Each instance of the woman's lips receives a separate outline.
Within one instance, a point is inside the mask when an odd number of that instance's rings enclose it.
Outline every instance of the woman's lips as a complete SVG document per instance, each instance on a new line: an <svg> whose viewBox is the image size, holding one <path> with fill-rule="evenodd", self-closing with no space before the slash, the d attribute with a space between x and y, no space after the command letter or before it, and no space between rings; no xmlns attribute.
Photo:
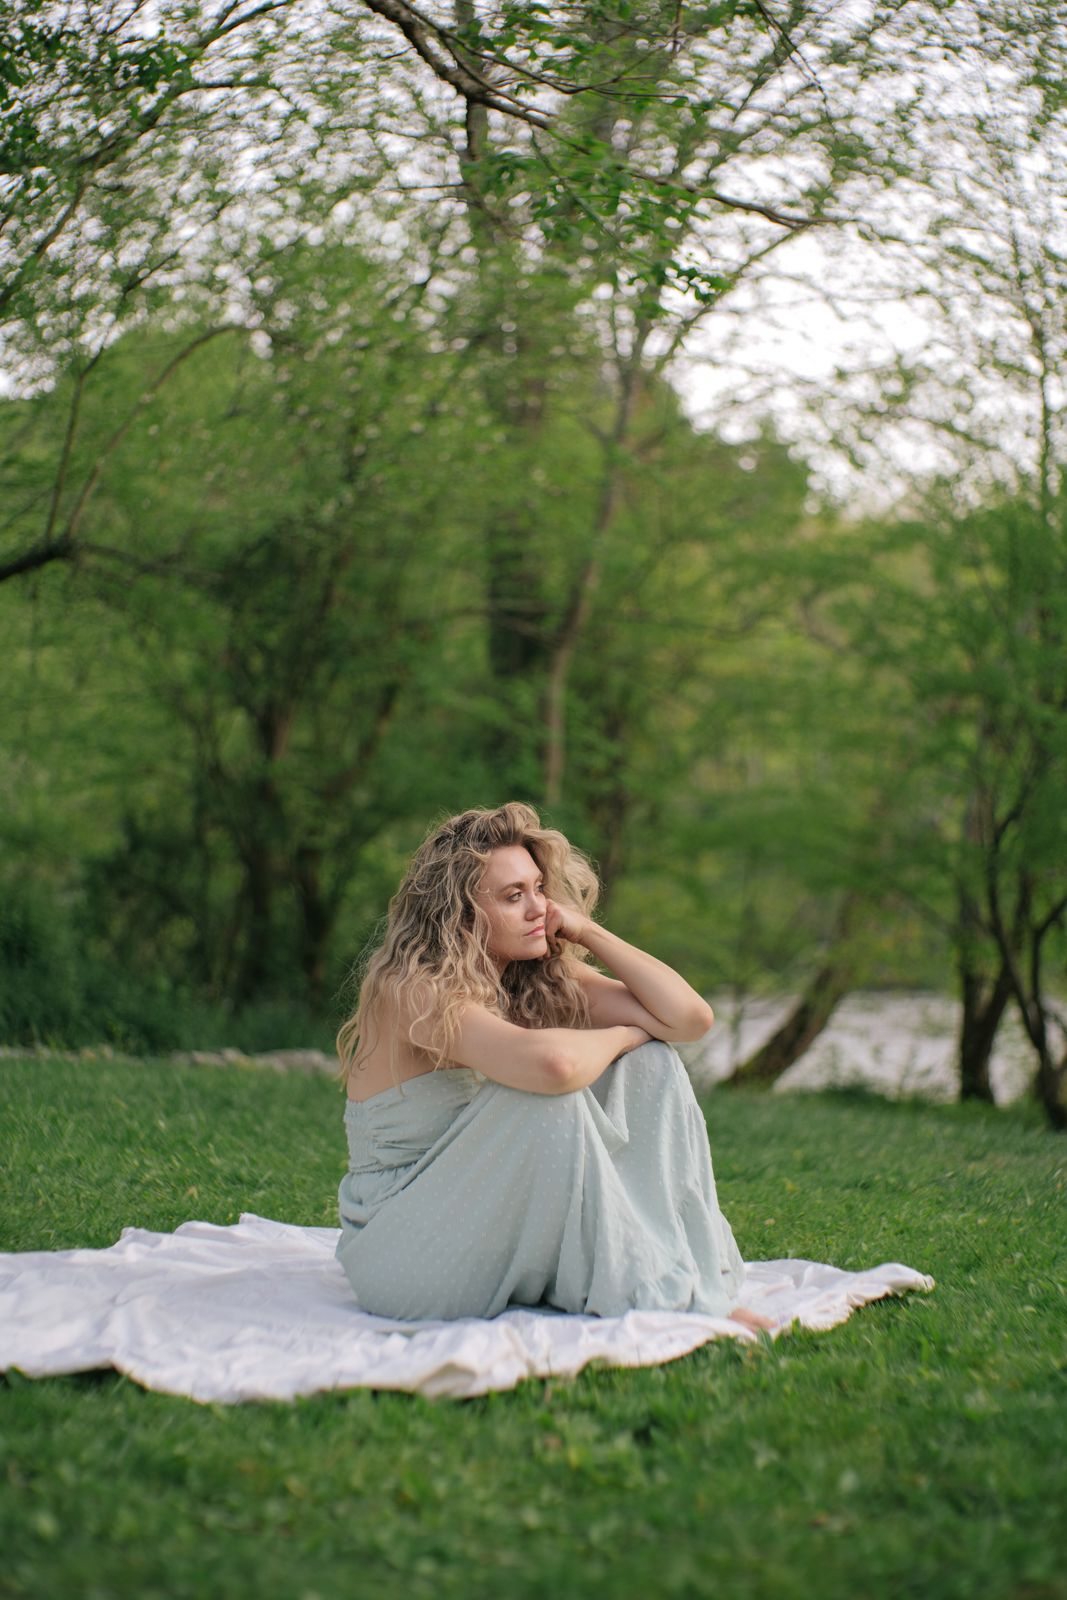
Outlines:
<svg viewBox="0 0 1067 1600"><path fill-rule="evenodd" d="M540 934L544 934L544 927L540 926L531 931L527 936L531 937Z"/></svg>

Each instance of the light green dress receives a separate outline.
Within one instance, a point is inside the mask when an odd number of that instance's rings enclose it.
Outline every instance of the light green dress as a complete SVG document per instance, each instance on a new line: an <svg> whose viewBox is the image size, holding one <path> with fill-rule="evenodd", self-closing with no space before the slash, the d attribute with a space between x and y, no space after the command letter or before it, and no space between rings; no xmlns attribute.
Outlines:
<svg viewBox="0 0 1067 1600"><path fill-rule="evenodd" d="M681 1059L670 1044L652 1041L621 1056L588 1088L561 1095L539 1095L504 1086L465 1068L438 1069L359 1102L347 1101L345 1115L350 1162L339 1191L341 1235L336 1252L363 1311L403 1320L493 1316L513 1305L614 1317L634 1308L725 1313L736 1304L745 1266L729 1225L718 1207L706 1126Z"/></svg>

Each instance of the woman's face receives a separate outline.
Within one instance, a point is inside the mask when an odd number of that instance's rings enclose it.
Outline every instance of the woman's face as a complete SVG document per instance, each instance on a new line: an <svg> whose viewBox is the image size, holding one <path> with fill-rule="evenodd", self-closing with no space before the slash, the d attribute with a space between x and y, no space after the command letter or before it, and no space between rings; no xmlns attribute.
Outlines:
<svg viewBox="0 0 1067 1600"><path fill-rule="evenodd" d="M548 950L545 928L546 901L543 880L537 864L524 846L507 846L492 850L477 896L490 922L489 948L501 967L514 960L543 959Z"/></svg>

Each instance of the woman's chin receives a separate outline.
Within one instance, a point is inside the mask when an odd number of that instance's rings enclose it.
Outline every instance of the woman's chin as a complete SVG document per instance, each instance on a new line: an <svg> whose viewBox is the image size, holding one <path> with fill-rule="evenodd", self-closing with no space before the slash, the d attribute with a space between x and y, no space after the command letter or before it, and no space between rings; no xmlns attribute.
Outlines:
<svg viewBox="0 0 1067 1600"><path fill-rule="evenodd" d="M517 949L510 951L506 954L494 952L495 960L501 965L505 966L515 962L543 960L551 953L547 938L544 934L535 936L526 936Z"/></svg>

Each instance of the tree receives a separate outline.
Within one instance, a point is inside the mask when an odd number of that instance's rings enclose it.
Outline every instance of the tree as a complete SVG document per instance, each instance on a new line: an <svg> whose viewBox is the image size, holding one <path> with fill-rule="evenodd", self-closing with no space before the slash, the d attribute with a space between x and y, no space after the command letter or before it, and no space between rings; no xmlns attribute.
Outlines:
<svg viewBox="0 0 1067 1600"><path fill-rule="evenodd" d="M111 455L144 407L202 341L243 325L256 266L314 223L325 171L344 135L331 124L320 90L331 47L300 0L221 0L216 6L193 2L152 12L115 0L61 7L46 0L20 0L0 18L0 132L0 322L10 390L24 396L64 388L68 404L53 478L38 500L18 507L19 533L0 542L0 582L85 556L82 518ZM200 312L196 341L147 378L147 391L99 442L100 455L76 473L71 468L113 341L150 318L170 314L179 327ZM373 182L370 145L348 133L349 158L361 164L362 182ZM246 203L254 167L255 206Z"/></svg>
<svg viewBox="0 0 1067 1600"><path fill-rule="evenodd" d="M346 251L320 248L277 257L274 281L260 283L262 326L272 343L257 356L246 340L205 346L170 389L167 404L131 430L88 517L87 539L114 559L94 572L91 586L125 635L131 670L170 718L174 740L129 799L123 836L96 874L101 912L134 939L146 923L181 941L177 961L194 965L199 983L244 1002L280 990L321 1001L335 973L334 935L363 847L414 803L415 756L406 752L432 699L437 643L447 625L451 550L439 537L448 482L442 456L455 457L462 414L448 399L458 363L449 353L432 354L409 314L407 286L386 287L371 264ZM108 369L119 409L176 334L165 332L116 344ZM152 522L146 551L138 535L147 512ZM396 718L405 721L404 741L393 738Z"/></svg>
<svg viewBox="0 0 1067 1600"><path fill-rule="evenodd" d="M940 922L954 949L964 1006L961 1054L965 1090L988 1098L988 1054L1006 1003L1014 998L1038 1058L1037 1092L1053 1127L1065 1126L1063 1026L1056 985L1046 977L1050 956L1060 960L1067 907L1067 845L1060 798L1067 775L1067 687L1064 672L1067 614L1063 606L1066 542L1061 501L1051 527L1030 497L998 500L965 514L932 507L923 521L899 525L888 533L871 599L856 618L855 650L878 671L894 675L906 692L897 702L898 739L908 742L911 758L898 780L889 828L898 888Z"/></svg>
<svg viewBox="0 0 1067 1600"><path fill-rule="evenodd" d="M487 407L509 441L525 434L534 454L551 399L522 381L531 349L556 346L556 367L574 363L574 312L597 334L598 397L588 411L598 482L562 584L530 566L531 539L538 516L537 499L486 526L491 665L497 694L512 695L516 675L540 679L540 792L552 806L566 800L568 726L577 661L592 626L599 587L626 518L624 502L639 418L687 337L790 239L811 227L853 220L873 175L878 126L863 86L867 74L891 70L881 36L898 8L830 23L815 7L795 6L784 21L770 8L737 3L689 14L672 6L559 8L518 7L489 18L463 2L452 17L391 2L375 8L403 32L412 55L457 93L453 138L459 152L442 166L442 194L451 176L477 264L476 320L486 331L480 371ZM550 281L556 285L551 336L542 317Z"/></svg>

